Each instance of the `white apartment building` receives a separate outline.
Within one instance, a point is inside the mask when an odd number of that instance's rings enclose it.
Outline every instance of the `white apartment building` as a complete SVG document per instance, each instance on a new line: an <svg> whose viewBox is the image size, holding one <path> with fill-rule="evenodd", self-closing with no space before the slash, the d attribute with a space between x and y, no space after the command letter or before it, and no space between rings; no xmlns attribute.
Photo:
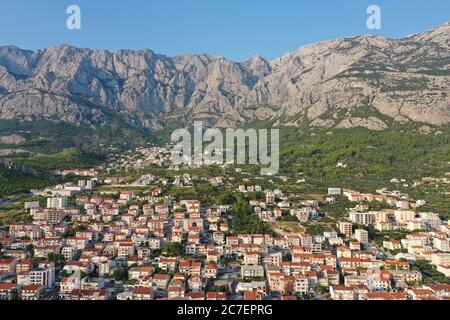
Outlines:
<svg viewBox="0 0 450 320"><path fill-rule="evenodd" d="M340 233L341 233L348 237L351 237L353 233L352 226L352 224L348 222L339 222L339 229Z"/></svg>
<svg viewBox="0 0 450 320"><path fill-rule="evenodd" d="M257 277L264 277L264 267L259 265L242 265L241 268L241 276L244 278L248 278L248 277L252 278Z"/></svg>
<svg viewBox="0 0 450 320"><path fill-rule="evenodd" d="M55 272L54 268L49 267L51 268L43 269L35 269L37 270L30 271L30 281L29 279L30 285L39 285L47 288L51 288L55 282Z"/></svg>
<svg viewBox="0 0 450 320"><path fill-rule="evenodd" d="M72 261L73 259L73 258L77 252L77 249L71 246L66 246L62 248L61 253L64 257L66 261Z"/></svg>
<svg viewBox="0 0 450 320"><path fill-rule="evenodd" d="M356 240L362 244L367 244L369 241L369 236L367 231L362 229L357 229L356 231L355 229L355 234L354 236Z"/></svg>
<svg viewBox="0 0 450 320"><path fill-rule="evenodd" d="M370 212L366 213L362 212L350 211L349 216L349 220L355 223L366 225L369 225L375 222L375 218L374 214Z"/></svg>
<svg viewBox="0 0 450 320"><path fill-rule="evenodd" d="M68 199L65 197L56 197L54 198L47 198L47 208L55 209L59 209L66 208L68 205Z"/></svg>
<svg viewBox="0 0 450 320"><path fill-rule="evenodd" d="M398 224L404 224L411 220L412 220L415 218L416 214L414 211L408 210L396 210L394 213L395 219Z"/></svg>
<svg viewBox="0 0 450 320"><path fill-rule="evenodd" d="M443 238L435 238L433 241L433 246L437 249L444 252L450 252L450 238L446 238L442 237Z"/></svg>

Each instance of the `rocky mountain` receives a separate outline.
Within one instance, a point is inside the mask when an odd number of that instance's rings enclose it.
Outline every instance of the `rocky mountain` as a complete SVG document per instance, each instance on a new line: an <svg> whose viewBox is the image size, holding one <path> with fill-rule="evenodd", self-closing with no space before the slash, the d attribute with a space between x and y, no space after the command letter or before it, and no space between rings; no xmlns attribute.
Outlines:
<svg viewBox="0 0 450 320"><path fill-rule="evenodd" d="M0 47L0 119L46 119L65 122L79 126L105 124L120 116L134 127L159 129L171 120L187 122L200 119L219 126L233 126L253 120L272 120L283 125L296 125L300 120L309 119L311 126L348 127L362 126L377 130L385 128L390 121L413 121L437 125L450 124L450 23L435 29L401 39L388 39L377 36L358 36L323 42L306 46L273 61L269 61L257 56L240 63L208 55L190 55L171 57L157 54L149 50L136 51L124 50L113 52L82 49L65 45L43 50L29 51L10 46Z"/></svg>

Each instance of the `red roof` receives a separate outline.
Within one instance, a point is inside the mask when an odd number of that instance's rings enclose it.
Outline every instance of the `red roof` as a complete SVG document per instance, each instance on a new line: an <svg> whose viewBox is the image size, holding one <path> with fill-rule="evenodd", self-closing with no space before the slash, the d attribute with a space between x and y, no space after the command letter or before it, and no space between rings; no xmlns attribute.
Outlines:
<svg viewBox="0 0 450 320"><path fill-rule="evenodd" d="M255 292L251 292L247 291L244 294L244 300L256 300L256 296Z"/></svg>
<svg viewBox="0 0 450 320"><path fill-rule="evenodd" d="M208 292L207 294L207 298L210 299L224 299L226 298L226 294L225 293L217 292Z"/></svg>
<svg viewBox="0 0 450 320"><path fill-rule="evenodd" d="M187 297L191 297L193 299L197 299L195 300L201 299L203 300L205 296L204 293L205 292L190 292L185 295Z"/></svg>
<svg viewBox="0 0 450 320"><path fill-rule="evenodd" d="M37 291L43 286L37 285L26 285L28 286L24 286L22 289L22 291Z"/></svg>
<svg viewBox="0 0 450 320"><path fill-rule="evenodd" d="M154 270L154 268L150 266L143 266L142 268L141 266L140 272L153 272Z"/></svg>
<svg viewBox="0 0 450 320"><path fill-rule="evenodd" d="M16 284L8 283L0 283L0 290L8 290L16 288L17 285Z"/></svg>
<svg viewBox="0 0 450 320"><path fill-rule="evenodd" d="M332 287L335 292L337 290L342 291L349 291L353 290L353 288L348 286L338 285Z"/></svg>
<svg viewBox="0 0 450 320"><path fill-rule="evenodd" d="M205 269L209 269L213 270L217 269L217 266L213 264L208 264L210 265L205 266Z"/></svg>
<svg viewBox="0 0 450 320"><path fill-rule="evenodd" d="M27 260L22 260L17 264L33 264L33 260L31 259L25 259Z"/></svg>
<svg viewBox="0 0 450 320"><path fill-rule="evenodd" d="M191 265L189 261L184 261L179 263L179 267L190 267L190 265Z"/></svg>
<svg viewBox="0 0 450 320"><path fill-rule="evenodd" d="M417 295L432 295L435 293L432 290L428 289L426 289L416 288L411 290Z"/></svg>
<svg viewBox="0 0 450 320"><path fill-rule="evenodd" d="M434 285L430 285L429 287L434 291L450 291L450 284L438 284Z"/></svg>
<svg viewBox="0 0 450 320"><path fill-rule="evenodd" d="M133 290L134 295L135 294L141 294L139 295L146 294L152 294L153 292L153 288L142 287L138 287Z"/></svg>
<svg viewBox="0 0 450 320"><path fill-rule="evenodd" d="M11 264L11 262L15 261L13 260L15 259L0 259L0 264Z"/></svg>

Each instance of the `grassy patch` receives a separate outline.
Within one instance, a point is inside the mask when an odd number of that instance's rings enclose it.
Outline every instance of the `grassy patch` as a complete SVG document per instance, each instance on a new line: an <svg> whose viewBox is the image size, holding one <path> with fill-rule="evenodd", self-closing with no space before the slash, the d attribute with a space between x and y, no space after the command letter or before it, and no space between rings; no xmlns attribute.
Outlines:
<svg viewBox="0 0 450 320"><path fill-rule="evenodd" d="M83 152L75 148L68 148L70 149L65 149L61 152L54 154L46 156L37 156L29 158L15 158L14 161L25 166L41 170L73 169L76 168L87 168L95 166L100 164L104 159L100 156Z"/></svg>
<svg viewBox="0 0 450 320"><path fill-rule="evenodd" d="M277 221L277 222L270 224L273 230L277 233L282 234L280 235L293 234L304 233L306 228L302 226L301 223L297 222L289 222Z"/></svg>

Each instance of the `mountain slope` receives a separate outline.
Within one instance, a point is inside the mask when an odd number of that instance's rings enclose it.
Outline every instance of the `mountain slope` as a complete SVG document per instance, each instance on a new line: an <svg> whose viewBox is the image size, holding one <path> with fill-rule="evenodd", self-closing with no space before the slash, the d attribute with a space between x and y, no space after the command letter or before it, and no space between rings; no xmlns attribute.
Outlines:
<svg viewBox="0 0 450 320"><path fill-rule="evenodd" d="M112 53L104 50L95 51L66 46L34 51L21 50L13 46L0 47L0 119L45 119L64 122L79 126L93 126L110 123L119 115L134 127L159 129L168 121L175 120L185 122L201 119L219 126L233 126L250 121L273 119L284 125L293 125L306 117L312 125L343 128L361 126L377 130L385 128L389 121L411 121L440 125L450 123L450 25L446 24L438 28L402 39L396 40L373 36L360 36L328 41L306 46L273 61L267 61L260 57L254 57L247 61L239 63L208 55L189 55L170 58L147 50L135 51L123 50ZM371 112L361 112L361 108Z"/></svg>

